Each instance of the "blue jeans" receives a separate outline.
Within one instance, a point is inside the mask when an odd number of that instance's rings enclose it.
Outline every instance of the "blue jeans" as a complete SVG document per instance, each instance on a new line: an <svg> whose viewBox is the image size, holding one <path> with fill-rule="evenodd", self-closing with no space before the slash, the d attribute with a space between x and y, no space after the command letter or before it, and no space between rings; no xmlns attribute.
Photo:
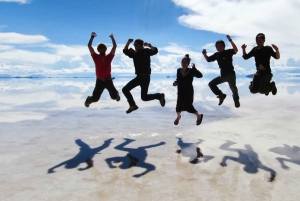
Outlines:
<svg viewBox="0 0 300 201"><path fill-rule="evenodd" d="M222 91L216 86L218 85L225 82L228 82L230 88L233 94L233 98L234 100L238 100L239 98L238 94L238 90L236 86L236 78L235 74L231 73L232 74L228 74L220 76L219 76L215 78L211 81L210 80L209 84L208 84L210 88L215 95L219 95L223 94Z"/></svg>

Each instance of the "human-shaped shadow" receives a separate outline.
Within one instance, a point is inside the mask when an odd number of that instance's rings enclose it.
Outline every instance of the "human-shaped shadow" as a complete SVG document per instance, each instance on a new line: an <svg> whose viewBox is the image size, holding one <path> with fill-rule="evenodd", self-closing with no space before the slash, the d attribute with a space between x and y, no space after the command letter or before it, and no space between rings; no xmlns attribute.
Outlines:
<svg viewBox="0 0 300 201"><path fill-rule="evenodd" d="M108 147L113 139L114 138L112 138L105 141L104 141L103 145L100 146L95 148L92 148L80 139L75 140L75 142L80 148L78 149L80 149L78 154L72 158L52 167L48 169L48 174L50 173L54 173L55 171L53 170L59 167L64 166L65 166L66 169L72 169L77 167L82 163L87 163L87 167L83 168L79 168L78 170L82 171L87 169L93 167L93 163L92 159L95 155L96 154Z"/></svg>
<svg viewBox="0 0 300 201"><path fill-rule="evenodd" d="M291 159L277 157L276 159L277 159L283 169L289 169L289 168L286 164L285 166L285 162L289 162L294 163L300 165L300 147L296 146L291 147L291 146L284 144L284 147L277 147L269 149L269 151L273 152L280 155L284 155L290 158Z"/></svg>
<svg viewBox="0 0 300 201"><path fill-rule="evenodd" d="M253 174L258 172L258 169L261 169L270 172L271 176L270 175L269 181L271 182L275 179L276 173L274 170L262 164L258 157L257 153L253 151L251 145L246 144L245 147L247 149L242 149L228 148L231 146L237 143L231 141L227 141L225 144L221 145L220 149L228 151L236 152L240 155L236 158L237 157L228 156L224 156L221 163L219 164L223 166L223 167L227 167L226 161L228 160L232 160L239 163L244 164L244 170L248 173Z"/></svg>
<svg viewBox="0 0 300 201"><path fill-rule="evenodd" d="M183 142L182 138L177 137L178 140L177 145L181 148L175 152L178 153L185 157L189 157L190 159L190 163L195 164L196 164L200 161L199 158L203 157L203 158L202 162L206 162L214 158L214 156L205 155L205 157L203 154L201 150L198 146L200 144L205 140L203 140L199 139L199 141L195 143L187 143Z"/></svg>
<svg viewBox="0 0 300 201"><path fill-rule="evenodd" d="M113 165L113 162L117 163L121 162L122 164L118 167L122 169L127 169L133 167L133 166L140 167L145 169L145 171L141 173L133 175L133 177L139 177L144 175L150 172L151 171L153 171L157 168L152 164L150 164L145 162L146 158L148 155L146 149L147 149L163 145L165 144L165 142L161 142L157 144L145 146L143 146L136 148L125 148L125 146L136 140L124 138L125 142L121 143L121 144L116 146L115 149L122 151L128 152L129 153L125 156L113 157L105 159L107 163L110 168L117 168L115 167L117 166Z"/></svg>

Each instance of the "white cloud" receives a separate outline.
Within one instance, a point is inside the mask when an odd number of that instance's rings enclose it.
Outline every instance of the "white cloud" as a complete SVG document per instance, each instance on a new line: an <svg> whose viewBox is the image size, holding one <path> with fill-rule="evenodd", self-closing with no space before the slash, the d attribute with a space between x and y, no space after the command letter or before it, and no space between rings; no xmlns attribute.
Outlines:
<svg viewBox="0 0 300 201"><path fill-rule="evenodd" d="M198 0L173 0L174 3L179 6L189 10L189 14L178 17L179 22L183 25L194 29L210 31L221 34L229 34L234 36L234 40L239 48L243 43L250 44L254 42L256 34L261 32L266 34L266 44L275 43L280 49L282 59L275 63L278 65L286 64L287 58L295 58L299 60L298 48L300 44L298 30L300 30L300 25L296 19L300 19L300 14L298 10L300 3L298 0L290 0L288 1L278 0L212 0L208 1ZM250 47L246 49L250 52Z"/></svg>
<svg viewBox="0 0 300 201"><path fill-rule="evenodd" d="M6 2L19 3L24 4L29 3L29 0L0 0L0 2Z"/></svg>
<svg viewBox="0 0 300 201"><path fill-rule="evenodd" d="M0 35L0 44L28 44L39 43L48 41L48 40L45 36L39 35L27 35L11 32L1 32Z"/></svg>

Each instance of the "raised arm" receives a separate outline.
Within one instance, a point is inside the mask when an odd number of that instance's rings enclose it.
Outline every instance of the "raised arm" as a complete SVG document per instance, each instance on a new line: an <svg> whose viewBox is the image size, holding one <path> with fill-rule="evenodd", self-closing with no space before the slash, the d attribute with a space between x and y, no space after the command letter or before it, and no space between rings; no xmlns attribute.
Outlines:
<svg viewBox="0 0 300 201"><path fill-rule="evenodd" d="M151 56L157 54L158 53L158 49L155 47L150 44L152 43L149 43L145 42L144 45L145 46L150 48L151 50L151 55L150 53Z"/></svg>
<svg viewBox="0 0 300 201"><path fill-rule="evenodd" d="M201 72L197 69L196 68L195 64L193 62L192 64L192 69L194 72L194 76L198 78L202 78L203 76Z"/></svg>
<svg viewBox="0 0 300 201"><path fill-rule="evenodd" d="M128 50L128 48L131 42L132 44L133 40L134 39L128 39L128 40L123 50Z"/></svg>
<svg viewBox="0 0 300 201"><path fill-rule="evenodd" d="M113 54L114 56L117 47L116 40L115 42L114 36L112 33L109 37L111 38L113 45L113 46L111 50L110 54Z"/></svg>
<svg viewBox="0 0 300 201"><path fill-rule="evenodd" d="M276 59L280 59L280 53L278 47L276 45L272 44L272 47L275 49L276 53Z"/></svg>
<svg viewBox="0 0 300 201"><path fill-rule="evenodd" d="M133 39L128 39L128 40L123 50L123 53L129 57L129 58L133 58L134 54L133 52L128 49L129 46L132 41L133 43Z"/></svg>
<svg viewBox="0 0 300 201"><path fill-rule="evenodd" d="M208 58L206 49L203 49L202 52L203 55L206 60L207 62L208 60Z"/></svg>
<svg viewBox="0 0 300 201"><path fill-rule="evenodd" d="M92 44L94 37L96 37L97 36L95 32L92 32L91 37L88 43L88 48L91 54L94 54L95 52L92 46Z"/></svg>
<svg viewBox="0 0 300 201"><path fill-rule="evenodd" d="M235 44L232 40L230 36L228 35L226 36L227 38L231 44L233 48L235 54L236 53L238 52L238 50Z"/></svg>

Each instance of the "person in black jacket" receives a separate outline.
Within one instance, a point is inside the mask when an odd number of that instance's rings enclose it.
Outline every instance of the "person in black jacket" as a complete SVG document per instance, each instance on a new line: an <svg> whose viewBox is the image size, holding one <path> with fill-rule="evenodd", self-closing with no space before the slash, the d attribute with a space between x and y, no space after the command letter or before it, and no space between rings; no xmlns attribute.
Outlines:
<svg viewBox="0 0 300 201"><path fill-rule="evenodd" d="M130 58L132 58L134 63L135 69L135 73L137 76L132 80L125 86L124 86L122 90L130 106L126 113L129 113L133 111L139 109L135 102L131 93L130 92L134 87L141 86L141 99L144 101L159 100L162 107L164 107L165 103L165 97L164 93L148 94L148 90L150 82L151 67L151 63L150 56L156 55L158 53L158 49L149 43L144 43L144 41L140 39L136 39L134 43L135 50L131 48L129 50L128 48L133 39L129 39L123 50L123 53ZM144 46L148 47L150 48L144 48Z"/></svg>
<svg viewBox="0 0 300 201"><path fill-rule="evenodd" d="M199 114L193 105L194 93L193 84L192 86L193 78L193 77L202 78L203 76L201 72L197 70L194 63L192 63L192 68L188 68L191 59L190 59L188 54L187 53L183 59L182 58L181 64L182 68L177 69L177 78L175 82L174 81L173 86L177 86L178 91L178 95L176 108L177 116L176 120L174 122L175 125L178 125L179 121L181 117L181 112L184 111L195 114L197 117L196 125L200 125L202 121L203 115L204 114Z"/></svg>
<svg viewBox="0 0 300 201"><path fill-rule="evenodd" d="M273 43L271 48L270 46L264 46L265 40L265 36L263 33L259 33L256 37L256 42L257 46L252 49L247 55L246 51L246 47L248 47L244 44L242 45L243 53L243 58L246 60L252 57L255 57L256 70L258 71L253 75L253 80L249 86L250 92L254 94L259 92L259 93L267 95L268 95L270 91L274 95L276 95L277 91L277 89L274 81L271 82L273 75L271 72L270 64L270 60L271 56L276 59L280 59L280 53L278 47L275 45ZM275 50L276 52L272 49L272 46Z"/></svg>
<svg viewBox="0 0 300 201"><path fill-rule="evenodd" d="M211 56L207 56L205 48L202 52L202 53L207 61L210 62L217 60L221 72L221 76L219 76L215 78L211 81L209 82L209 86L212 91L219 99L219 105L221 105L226 97L226 94L222 94L224 93L216 86L227 81L233 94L233 98L235 105L236 108L240 107L239 97L238 92L238 90L236 86L236 77L233 64L232 63L232 56L238 52L238 50L236 46L229 35L227 35L227 37L231 44L233 48L234 49L229 49L225 50L225 42L222 40L218 40L215 45L217 50L218 51Z"/></svg>

